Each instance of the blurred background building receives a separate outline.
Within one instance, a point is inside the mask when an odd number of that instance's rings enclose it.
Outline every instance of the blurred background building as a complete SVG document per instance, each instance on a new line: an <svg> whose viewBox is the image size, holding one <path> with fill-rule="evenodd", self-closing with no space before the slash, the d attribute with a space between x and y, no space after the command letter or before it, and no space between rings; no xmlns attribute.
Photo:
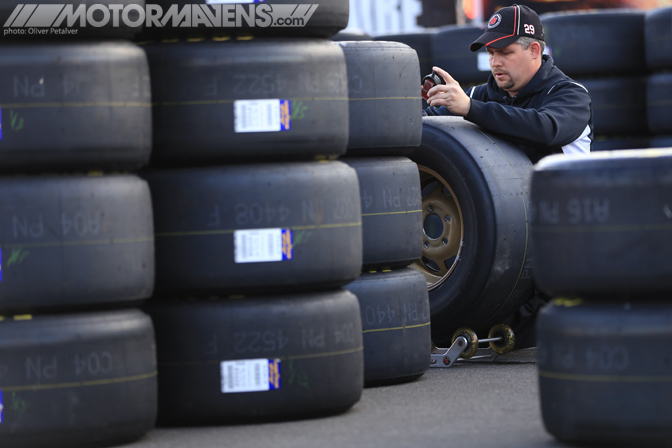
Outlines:
<svg viewBox="0 0 672 448"><path fill-rule="evenodd" d="M502 7L515 3L529 6L539 14L567 10L624 8L651 9L672 6L672 0L527 0L504 2L500 0L350 0L350 20L347 28L363 31L372 36L400 33L414 33L424 29L454 24L479 23L490 17L493 12Z"/></svg>

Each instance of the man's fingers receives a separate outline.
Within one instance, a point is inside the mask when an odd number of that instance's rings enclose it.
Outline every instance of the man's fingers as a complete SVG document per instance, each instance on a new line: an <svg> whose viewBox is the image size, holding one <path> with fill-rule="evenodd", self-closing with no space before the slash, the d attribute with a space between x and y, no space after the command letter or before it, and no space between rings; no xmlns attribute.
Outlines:
<svg viewBox="0 0 672 448"><path fill-rule="evenodd" d="M450 82L456 82L451 76L451 75L442 69L438 67L434 66L433 69L435 71L443 78L447 85Z"/></svg>
<svg viewBox="0 0 672 448"><path fill-rule="evenodd" d="M427 93L429 97L430 97L436 94L441 93L444 87L441 86L441 85L437 85L433 87L432 87Z"/></svg>
<svg viewBox="0 0 672 448"><path fill-rule="evenodd" d="M445 94L449 95L449 96L453 94L455 89L459 87L459 83L457 86L453 85L446 85L438 84L433 87L427 92L430 97L434 95L441 94Z"/></svg>

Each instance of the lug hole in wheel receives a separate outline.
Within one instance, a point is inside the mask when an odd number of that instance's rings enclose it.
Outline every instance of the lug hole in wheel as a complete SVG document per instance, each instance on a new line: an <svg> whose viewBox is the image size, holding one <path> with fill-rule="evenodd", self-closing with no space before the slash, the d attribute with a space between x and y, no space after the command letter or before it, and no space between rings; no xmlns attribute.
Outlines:
<svg viewBox="0 0 672 448"><path fill-rule="evenodd" d="M434 214L429 214L425 219L423 225L424 233L429 239L434 240L440 238L443 233L443 223L441 219L438 215ZM426 248L428 247L428 243L426 243Z"/></svg>
<svg viewBox="0 0 672 448"><path fill-rule="evenodd" d="M422 257L421 259L425 267L431 271L436 272L440 272L440 267L432 260L426 257Z"/></svg>

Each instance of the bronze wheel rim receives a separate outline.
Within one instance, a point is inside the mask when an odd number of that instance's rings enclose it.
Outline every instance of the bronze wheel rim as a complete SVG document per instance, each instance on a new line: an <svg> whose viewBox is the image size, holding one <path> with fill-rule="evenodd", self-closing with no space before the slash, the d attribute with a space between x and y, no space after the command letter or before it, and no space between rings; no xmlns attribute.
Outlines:
<svg viewBox="0 0 672 448"><path fill-rule="evenodd" d="M444 282L453 272L459 260L463 242L464 228L461 208L454 192L448 183L438 174L425 166L419 166L422 194L423 241L422 256L411 266L425 275L429 291L435 288Z"/></svg>

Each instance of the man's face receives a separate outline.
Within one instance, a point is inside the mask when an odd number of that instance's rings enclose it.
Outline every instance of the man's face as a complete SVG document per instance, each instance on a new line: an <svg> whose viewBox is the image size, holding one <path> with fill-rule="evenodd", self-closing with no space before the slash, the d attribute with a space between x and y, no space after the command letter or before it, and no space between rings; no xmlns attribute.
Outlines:
<svg viewBox="0 0 672 448"><path fill-rule="evenodd" d="M489 57L489 62L492 74L499 87L508 92L511 96L515 96L532 78L539 68L540 62L536 60L540 57L538 44L533 43L526 51L519 43L515 43L501 49L486 47Z"/></svg>

